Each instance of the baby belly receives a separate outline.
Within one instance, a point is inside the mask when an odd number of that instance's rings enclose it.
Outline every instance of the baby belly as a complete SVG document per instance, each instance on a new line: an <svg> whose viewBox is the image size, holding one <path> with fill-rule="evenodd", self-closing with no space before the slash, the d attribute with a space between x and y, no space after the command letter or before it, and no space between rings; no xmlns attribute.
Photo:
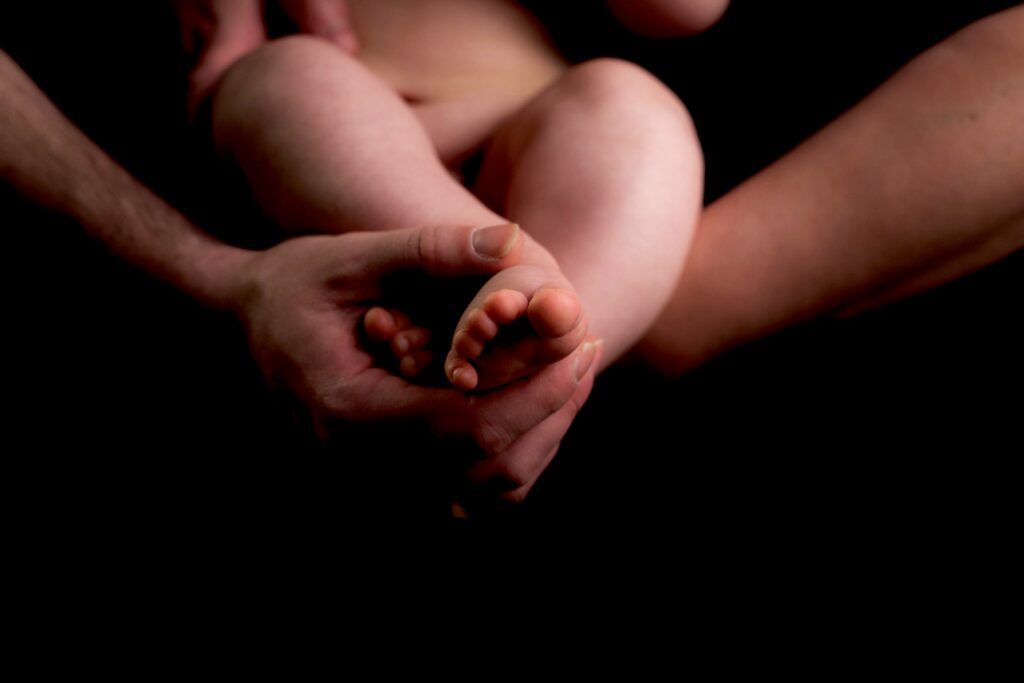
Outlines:
<svg viewBox="0 0 1024 683"><path fill-rule="evenodd" d="M531 96L556 78L567 66L549 41L542 26L513 2L502 0L348 0L354 25L361 44L360 60L412 102L435 102L495 96L505 98L515 93Z"/></svg>

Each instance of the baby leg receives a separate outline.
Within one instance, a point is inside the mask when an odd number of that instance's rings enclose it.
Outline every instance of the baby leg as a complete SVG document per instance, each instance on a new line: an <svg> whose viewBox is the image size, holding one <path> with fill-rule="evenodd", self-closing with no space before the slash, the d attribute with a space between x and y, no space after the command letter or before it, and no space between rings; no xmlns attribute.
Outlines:
<svg viewBox="0 0 1024 683"><path fill-rule="evenodd" d="M314 38L294 37L273 42L240 61L226 76L215 96L213 114L214 138L220 149L239 163L264 211L286 230L335 233L348 231L386 230L430 225L451 226L506 224L505 218L490 210L448 174L421 124L400 97L367 69L334 46ZM531 338L532 342L518 352L531 354L528 362L486 378L488 386L520 376L541 362L551 362L571 352L581 341L586 329L572 288L545 250L528 238L520 266L505 271L486 285L477 302L492 322L504 325L512 315L530 320L536 333L517 336L515 344ZM390 340L408 374L416 374L428 359L422 352L429 340L425 330L411 328L408 320L392 311L375 310L366 318L367 332L375 339ZM469 389L476 379L466 372L460 385ZM531 304L524 311L518 306L525 298Z"/></svg>
<svg viewBox="0 0 1024 683"><path fill-rule="evenodd" d="M479 195L498 211L523 224L553 254L578 293L588 314L590 334L605 340L604 364L611 362L641 339L667 302L682 269L702 204L703 158L689 115L673 93L641 68L618 60L600 59L573 68L500 130L490 147L476 189Z"/></svg>
<svg viewBox="0 0 1024 683"><path fill-rule="evenodd" d="M325 41L313 37L296 36L272 42L243 59L228 72L215 95L213 113L213 135L218 148L241 167L257 201L272 220L287 231L329 233L388 230L435 224L487 225L506 222L453 181L439 160L422 126L399 96L358 62Z"/></svg>

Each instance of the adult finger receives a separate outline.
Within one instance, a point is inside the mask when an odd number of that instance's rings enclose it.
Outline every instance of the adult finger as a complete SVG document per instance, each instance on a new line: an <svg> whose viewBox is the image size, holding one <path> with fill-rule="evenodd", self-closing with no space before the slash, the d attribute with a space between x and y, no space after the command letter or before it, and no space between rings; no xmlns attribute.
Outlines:
<svg viewBox="0 0 1024 683"><path fill-rule="evenodd" d="M321 392L323 405L319 407L319 412L329 419L348 422L365 422L404 421L421 419L430 420L440 415L456 415L464 410L466 400L463 394L453 389L427 387L412 384L400 377L382 368L374 367L365 370L350 381L340 383L333 391Z"/></svg>
<svg viewBox="0 0 1024 683"><path fill-rule="evenodd" d="M471 408L474 413L473 437L485 453L492 457L499 455L510 449L547 420L558 413L575 397L588 395L589 387L581 395L580 388L592 383L594 371L599 365L602 346L597 340L587 340L575 353L521 381L492 393L473 397ZM560 438L560 434L545 447L537 447L536 438L526 441L526 448L535 447L543 456ZM558 423L566 430L571 422L571 417L568 422ZM552 432L543 430L538 434L551 436ZM571 409L567 414L576 415Z"/></svg>
<svg viewBox="0 0 1024 683"><path fill-rule="evenodd" d="M351 54L357 54L359 47L358 40L353 29L348 3L344 0L281 0L281 6L296 24L300 32L312 34L326 39L336 44Z"/></svg>
<svg viewBox="0 0 1024 683"><path fill-rule="evenodd" d="M374 233L350 234L346 247L350 249L361 241L362 252L359 256L365 272L380 277L399 271L416 270L435 277L450 278L492 274L517 263L524 245L524 235L517 224L502 224L480 228L471 226L453 227L436 226Z"/></svg>
<svg viewBox="0 0 1024 683"><path fill-rule="evenodd" d="M474 464L466 473L467 481L475 487L476 496L487 495L511 503L522 502L555 456L562 440L592 391L594 380L594 372L588 372L570 399L556 412L538 425L501 453Z"/></svg>

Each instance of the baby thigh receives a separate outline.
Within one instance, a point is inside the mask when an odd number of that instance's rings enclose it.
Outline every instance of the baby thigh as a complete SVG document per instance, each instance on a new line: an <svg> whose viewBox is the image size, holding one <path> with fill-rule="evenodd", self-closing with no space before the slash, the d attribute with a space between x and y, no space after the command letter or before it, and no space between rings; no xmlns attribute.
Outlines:
<svg viewBox="0 0 1024 683"><path fill-rule="evenodd" d="M432 225L484 225L503 222L453 179L439 161L432 142L409 106L378 76L331 44L314 37L294 36L268 43L236 63L223 79L215 95L213 107L213 135L218 148L240 166L265 213L285 230L296 232L338 232L394 229Z"/></svg>
<svg viewBox="0 0 1024 683"><path fill-rule="evenodd" d="M666 304L682 271L703 202L703 158L693 124L684 106L669 89L640 67L620 60L599 59L574 67L503 125L490 144L474 191L493 209L515 221L552 253L586 306L592 334L605 340L604 362L608 364L638 341Z"/></svg>

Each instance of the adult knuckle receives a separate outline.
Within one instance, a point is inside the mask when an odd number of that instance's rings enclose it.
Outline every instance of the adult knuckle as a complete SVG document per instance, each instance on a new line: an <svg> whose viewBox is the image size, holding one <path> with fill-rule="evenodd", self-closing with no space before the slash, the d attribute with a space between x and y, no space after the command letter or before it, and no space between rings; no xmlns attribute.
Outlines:
<svg viewBox="0 0 1024 683"><path fill-rule="evenodd" d="M481 449L487 453L493 455L500 453L509 447L514 442L515 437L507 425L485 418L481 418L476 422L471 431L474 440Z"/></svg>
<svg viewBox="0 0 1024 683"><path fill-rule="evenodd" d="M434 257L434 252L436 248L436 239L431 229L421 229L410 232L406 239L405 249L408 263L425 264L431 264Z"/></svg>

